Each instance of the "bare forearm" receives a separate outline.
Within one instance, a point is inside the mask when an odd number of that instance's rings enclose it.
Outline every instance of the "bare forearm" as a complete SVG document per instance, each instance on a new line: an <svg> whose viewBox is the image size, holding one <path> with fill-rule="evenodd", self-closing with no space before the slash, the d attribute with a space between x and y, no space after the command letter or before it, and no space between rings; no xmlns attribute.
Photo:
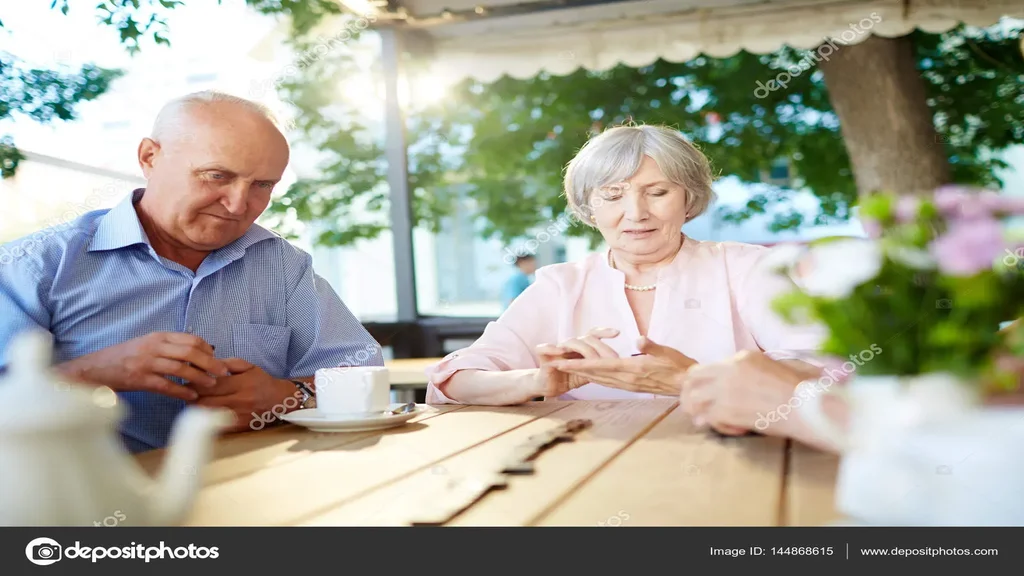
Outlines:
<svg viewBox="0 0 1024 576"><path fill-rule="evenodd" d="M442 386L441 390L447 397L466 404L499 406L521 404L541 395L537 390L536 377L537 368L505 371L461 370L452 375Z"/></svg>
<svg viewBox="0 0 1024 576"><path fill-rule="evenodd" d="M95 383L89 377L89 371L87 363L80 358L54 365L53 370L58 373L61 377L78 383L87 384L91 384Z"/></svg>

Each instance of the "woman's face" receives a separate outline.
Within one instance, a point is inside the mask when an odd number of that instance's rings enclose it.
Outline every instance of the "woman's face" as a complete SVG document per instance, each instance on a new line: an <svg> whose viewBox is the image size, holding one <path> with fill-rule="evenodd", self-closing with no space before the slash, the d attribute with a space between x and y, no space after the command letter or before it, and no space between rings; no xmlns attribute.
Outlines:
<svg viewBox="0 0 1024 576"><path fill-rule="evenodd" d="M686 193L682 186L670 182L653 159L645 156L638 170L629 179L594 191L590 200L593 207L594 222L610 247L639 256L656 254L677 246L682 225L687 221L687 210Z"/></svg>

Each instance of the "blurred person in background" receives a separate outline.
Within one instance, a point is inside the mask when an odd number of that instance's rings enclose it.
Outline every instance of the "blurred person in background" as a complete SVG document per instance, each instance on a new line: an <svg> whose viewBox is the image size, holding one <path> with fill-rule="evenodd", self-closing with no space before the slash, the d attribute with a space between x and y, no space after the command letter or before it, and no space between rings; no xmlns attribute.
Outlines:
<svg viewBox="0 0 1024 576"><path fill-rule="evenodd" d="M12 242L22 255L0 268L0 369L6 367L8 342L22 329L43 329L53 335L56 369L73 381L115 389L129 411L120 431L127 448L135 452L165 447L172 422L188 403L230 409L236 416L235 430L249 429L251 419L296 398L299 407L311 407L315 392L312 382L316 369L341 365L384 364L379 347L326 281L313 271L311 256L254 222L265 211L289 161L289 145L266 107L226 94L204 91L167 103L158 115L151 134L138 147L138 161L147 183L113 208L89 212L38 241L25 239Z"/></svg>
<svg viewBox="0 0 1024 576"><path fill-rule="evenodd" d="M503 287L502 294L502 304L503 310L507 309L511 304L513 300L517 297L531 285L533 281L533 276L537 268L536 258L532 255L525 255L517 256L514 262L515 270L506 281Z"/></svg>
<svg viewBox="0 0 1024 576"><path fill-rule="evenodd" d="M771 249L749 243L696 241L680 232L686 222L704 213L714 198L709 160L678 131L659 126L616 126L591 139L567 166L564 189L570 208L581 221L598 229L609 248L579 261L539 267L535 280L471 346L455 351L428 369L427 402L502 405L522 403L539 397L568 400L679 397L681 390L678 378L632 379L608 375L600 381L556 368L554 363L566 359L625 359L629 371L676 373L696 365L724 360L742 350L758 351L805 371L818 370L813 361L824 335L820 325L790 326L770 308L774 298L795 285L761 264Z"/></svg>

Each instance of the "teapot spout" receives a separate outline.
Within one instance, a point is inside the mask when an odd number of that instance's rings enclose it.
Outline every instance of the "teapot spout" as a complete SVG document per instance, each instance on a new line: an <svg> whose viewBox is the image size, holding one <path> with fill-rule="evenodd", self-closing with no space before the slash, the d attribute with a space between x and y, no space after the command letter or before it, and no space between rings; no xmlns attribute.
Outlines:
<svg viewBox="0 0 1024 576"><path fill-rule="evenodd" d="M179 525L187 516L202 485L202 471L210 459L214 442L220 431L234 422L234 414L228 410L197 407L188 407L179 417L172 428L166 459L160 472L155 492L151 496L150 506L153 513L153 525L172 526Z"/></svg>

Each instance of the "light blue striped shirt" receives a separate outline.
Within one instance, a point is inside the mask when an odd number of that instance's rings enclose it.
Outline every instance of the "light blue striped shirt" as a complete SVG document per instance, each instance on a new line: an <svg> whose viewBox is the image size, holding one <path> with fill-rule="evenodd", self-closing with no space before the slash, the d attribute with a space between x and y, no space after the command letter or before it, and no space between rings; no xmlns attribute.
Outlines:
<svg viewBox="0 0 1024 576"><path fill-rule="evenodd" d="M323 278L315 274L310 256L271 231L254 224L240 239L208 255L196 272L155 254L132 206L145 190L138 189L113 208L89 212L70 222L0 246L0 367L7 366L6 350L13 335L30 326L43 327L55 337L54 361L59 363L157 331L192 333L214 346L218 358L238 357L259 366L276 378L310 377L320 368L342 365L383 365L382 350ZM165 446L173 420L185 406L186 402L151 392L133 391L118 393L129 410L120 432L129 450L136 452Z"/></svg>

